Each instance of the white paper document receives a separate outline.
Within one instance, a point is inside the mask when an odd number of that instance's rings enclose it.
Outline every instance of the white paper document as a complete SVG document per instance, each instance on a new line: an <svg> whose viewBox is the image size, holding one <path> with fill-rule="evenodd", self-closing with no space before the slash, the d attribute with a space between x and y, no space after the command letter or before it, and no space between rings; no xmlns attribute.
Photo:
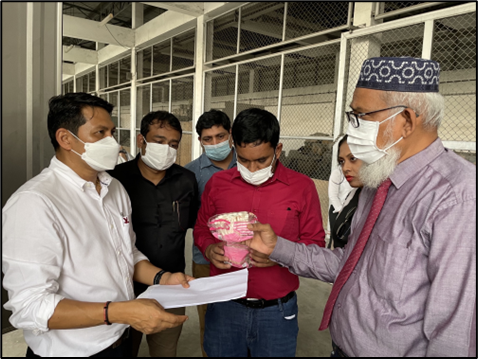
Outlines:
<svg viewBox="0 0 478 359"><path fill-rule="evenodd" d="M155 285L151 286L137 298L145 298L156 299L165 309L199 305L216 302L221 302L246 297L248 277L248 269L245 269L217 276L196 279L189 282L190 288L184 288L180 285Z"/></svg>

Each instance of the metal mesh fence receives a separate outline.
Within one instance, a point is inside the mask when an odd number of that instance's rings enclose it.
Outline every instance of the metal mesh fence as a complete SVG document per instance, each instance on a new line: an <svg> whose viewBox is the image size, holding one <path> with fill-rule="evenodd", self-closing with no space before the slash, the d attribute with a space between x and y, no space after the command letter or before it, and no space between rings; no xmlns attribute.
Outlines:
<svg viewBox="0 0 478 359"><path fill-rule="evenodd" d="M207 22L207 52L206 61L210 61L275 44L296 38L347 25L349 17L349 2L253 2L245 5L238 9ZM298 44L307 45L312 43L302 39Z"/></svg>
<svg viewBox="0 0 478 359"><path fill-rule="evenodd" d="M170 72L171 64L171 43L170 39L160 43L153 46L152 55L152 62L153 60L152 69L152 76L164 73ZM145 62L143 66L147 65Z"/></svg>
<svg viewBox="0 0 478 359"><path fill-rule="evenodd" d="M151 47L149 47L137 52L137 73L138 79L146 78L152 76L151 67L151 53L152 55Z"/></svg>
<svg viewBox="0 0 478 359"><path fill-rule="evenodd" d="M136 104L136 129L140 129L141 125L141 121L145 115L151 112L151 88L150 84L146 85L140 86L137 87Z"/></svg>
<svg viewBox="0 0 478 359"><path fill-rule="evenodd" d="M169 111L169 86L170 88L169 80L161 82L152 84L152 111Z"/></svg>
<svg viewBox="0 0 478 359"><path fill-rule="evenodd" d="M284 65L283 86L281 120L281 135L292 136L332 136L334 119L338 64L339 44L335 44L306 50L285 54Z"/></svg>
<svg viewBox="0 0 478 359"><path fill-rule="evenodd" d="M280 72L281 56L276 56L266 59L249 62L239 65L239 76L236 117L242 110L254 107L264 109L272 113L276 116L278 115L278 104L279 90Z"/></svg>
<svg viewBox="0 0 478 359"><path fill-rule="evenodd" d="M231 66L223 69L207 72L205 76L204 111L208 111L212 109L220 110L226 113L231 120L231 122L234 118L234 98L235 100L234 92L235 88L236 66Z"/></svg>
<svg viewBox="0 0 478 359"><path fill-rule="evenodd" d="M84 75L76 78L76 92L88 92L88 75Z"/></svg>
<svg viewBox="0 0 478 359"><path fill-rule="evenodd" d="M106 86L109 87L114 86L119 84L119 69L118 62L113 62L106 67L108 67L107 76L107 82Z"/></svg>
<svg viewBox="0 0 478 359"><path fill-rule="evenodd" d="M344 102L344 111L348 111L359 76L361 67L364 60L371 57L396 57L407 56L420 58L422 56L424 24L420 24L414 25L354 38L348 42L346 74L347 78L345 83ZM343 122L343 133L345 133L348 125L347 121Z"/></svg>
<svg viewBox="0 0 478 359"><path fill-rule="evenodd" d="M207 23L207 50L206 61L225 57L233 55L237 53L238 26L239 10L235 10L219 17Z"/></svg>
<svg viewBox="0 0 478 359"><path fill-rule="evenodd" d="M285 3L281 2L255 2L242 7L241 12L240 39L240 45L239 52L243 52L262 47L277 43L282 41L284 9Z"/></svg>
<svg viewBox="0 0 478 359"><path fill-rule="evenodd" d="M90 73L88 75L88 92L96 91L96 71L94 71Z"/></svg>
<svg viewBox="0 0 478 359"><path fill-rule="evenodd" d="M392 2L384 2L384 8L383 12L386 13L394 11L403 9L409 7L425 3L427 2L402 2L394 1Z"/></svg>
<svg viewBox="0 0 478 359"><path fill-rule="evenodd" d="M443 141L476 141L476 12L458 16L435 20L432 54L432 59L440 62L440 93L445 97L445 117L439 130L439 134Z"/></svg>
<svg viewBox="0 0 478 359"><path fill-rule="evenodd" d="M349 2L312 2L288 2L286 25L286 40L295 38L333 28L342 26L347 24L349 6Z"/></svg>
<svg viewBox="0 0 478 359"><path fill-rule="evenodd" d="M125 83L130 81L131 79L131 56L129 56L124 58L119 61L119 65L120 69L119 74L120 83Z"/></svg>
<svg viewBox="0 0 478 359"><path fill-rule="evenodd" d="M178 164L183 166L191 161L191 147L192 145L191 140L193 113L192 102L193 104L193 89L194 83L192 76L171 80L171 112L179 119L183 131L183 135L178 149L177 162Z"/></svg>
<svg viewBox="0 0 478 359"><path fill-rule="evenodd" d="M119 123L118 118L119 114L118 107L118 92L117 91L113 92L107 93L107 101L114 106L111 114L111 118L115 126L115 127L119 127Z"/></svg>
<svg viewBox="0 0 478 359"><path fill-rule="evenodd" d="M194 66L195 40L195 28L179 36L173 38L172 65L172 71L180 69Z"/></svg>
<svg viewBox="0 0 478 359"><path fill-rule="evenodd" d="M67 82L62 85L62 94L65 94L74 92L74 85L73 80Z"/></svg>

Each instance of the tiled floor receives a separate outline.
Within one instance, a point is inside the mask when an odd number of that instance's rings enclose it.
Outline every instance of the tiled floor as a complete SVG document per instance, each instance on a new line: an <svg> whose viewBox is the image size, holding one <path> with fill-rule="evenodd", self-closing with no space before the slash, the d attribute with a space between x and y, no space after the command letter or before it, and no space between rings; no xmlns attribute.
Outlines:
<svg viewBox="0 0 478 359"><path fill-rule="evenodd" d="M298 296L299 312L298 318L299 322L299 330L298 343L296 355L299 357L326 357L330 356L331 346L331 338L328 330L319 332L318 329L326 301L330 293L331 285L314 279L300 278L301 286L297 292ZM190 319L184 324L181 336L178 345L178 357L200 357L201 353L199 341L199 328L197 312L195 307L187 307L186 312ZM21 330L17 330L12 332L2 335L2 357L20 357L25 356L27 346L23 339L23 335ZM186 273L191 274L191 254L192 238L190 233L188 233L186 244L186 262L187 264ZM146 340L144 338L140 349L139 356L144 357L149 356Z"/></svg>

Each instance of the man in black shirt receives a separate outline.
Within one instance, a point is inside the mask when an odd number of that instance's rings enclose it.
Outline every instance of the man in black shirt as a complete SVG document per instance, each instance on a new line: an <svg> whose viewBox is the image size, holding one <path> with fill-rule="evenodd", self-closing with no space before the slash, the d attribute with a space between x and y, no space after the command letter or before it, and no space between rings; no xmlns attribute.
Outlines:
<svg viewBox="0 0 478 359"><path fill-rule="evenodd" d="M147 256L151 263L170 272L184 272L185 268L184 248L187 229L194 226L198 209L198 187L194 173L176 164L176 155L182 134L180 122L174 115L164 111L150 112L142 120L140 133L137 137L137 142L140 152L134 160L118 165L109 173L122 183L129 195L132 205L132 224L137 238L136 247ZM153 335L146 335L151 357L168 357L175 356L182 325ZM136 357L141 341L142 333L137 332L133 334L134 354ZM135 281L135 295L141 294L147 287ZM185 308L167 309L167 312L185 315Z"/></svg>

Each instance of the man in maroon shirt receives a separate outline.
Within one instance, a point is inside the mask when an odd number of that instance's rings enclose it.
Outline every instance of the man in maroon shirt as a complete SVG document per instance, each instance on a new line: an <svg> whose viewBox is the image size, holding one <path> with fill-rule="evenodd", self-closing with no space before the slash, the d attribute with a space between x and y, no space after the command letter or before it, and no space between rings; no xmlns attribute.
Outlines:
<svg viewBox="0 0 478 359"><path fill-rule="evenodd" d="M279 160L283 145L279 143L280 127L276 117L268 111L253 108L240 112L233 124L232 133L237 155L237 167L214 174L207 184L202 197L202 203L194 231L195 243L211 263L211 276L239 270L226 263L228 259L224 255L223 243L213 237L207 225L208 219L214 215L231 212L246 211L253 212L261 223L269 223L277 234L284 238L296 238L298 243L325 245L319 198L313 181L306 176L284 167ZM299 286L299 279L286 268L279 266L264 255L251 249L250 257L253 267L249 269L248 289L246 298L225 302L209 304L205 320L204 348L208 356L295 356L298 330L297 315L297 297L295 293Z"/></svg>

